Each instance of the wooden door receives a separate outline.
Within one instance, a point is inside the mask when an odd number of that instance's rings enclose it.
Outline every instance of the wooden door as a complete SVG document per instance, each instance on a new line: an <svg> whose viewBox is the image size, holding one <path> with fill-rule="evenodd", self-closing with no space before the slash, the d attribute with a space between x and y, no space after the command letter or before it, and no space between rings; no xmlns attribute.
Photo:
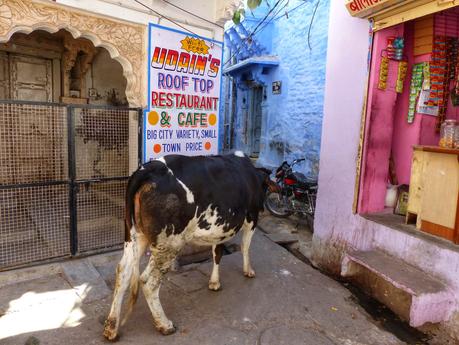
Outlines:
<svg viewBox="0 0 459 345"><path fill-rule="evenodd" d="M255 87L250 90L251 105L250 103L250 112L249 116L250 120L250 155L254 157L258 157L260 150L260 146L262 123L262 107L261 109L263 89L262 87Z"/></svg>
<svg viewBox="0 0 459 345"><path fill-rule="evenodd" d="M55 179L56 164L59 164L63 157L56 157L56 152L60 152L60 146L56 146L56 142L61 142L59 138L62 134L63 114L57 113L55 108L44 105L32 105L28 106L18 105L11 105L9 114L5 114L11 122L12 134L8 141L13 145L11 156L15 173L13 177L15 183L28 183ZM52 61L48 59L16 54L9 54L10 85L11 99L23 101L52 102Z"/></svg>
<svg viewBox="0 0 459 345"><path fill-rule="evenodd" d="M9 62L10 72L11 98L15 100L37 101L44 102L52 102L52 61L48 59L34 57L21 55L10 54L10 64Z"/></svg>

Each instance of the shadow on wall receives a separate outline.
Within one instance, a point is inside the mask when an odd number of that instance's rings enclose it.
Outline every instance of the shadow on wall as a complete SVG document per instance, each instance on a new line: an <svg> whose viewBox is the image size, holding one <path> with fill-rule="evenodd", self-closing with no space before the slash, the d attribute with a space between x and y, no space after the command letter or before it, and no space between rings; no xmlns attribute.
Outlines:
<svg viewBox="0 0 459 345"><path fill-rule="evenodd" d="M280 140L269 140L268 144L270 153L270 162L280 162L279 165L283 160L291 161L296 158L306 158L306 161L297 165L296 169L303 172L308 172L308 177L314 177L318 176L319 168L319 157L312 152L308 152L304 147L284 141ZM264 164L271 167L275 166L271 163L265 161Z"/></svg>

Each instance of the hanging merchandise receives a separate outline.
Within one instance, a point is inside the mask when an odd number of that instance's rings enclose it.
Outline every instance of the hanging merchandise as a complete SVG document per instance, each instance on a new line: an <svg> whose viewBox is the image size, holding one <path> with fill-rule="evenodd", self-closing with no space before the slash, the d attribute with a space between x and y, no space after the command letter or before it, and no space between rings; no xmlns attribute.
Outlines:
<svg viewBox="0 0 459 345"><path fill-rule="evenodd" d="M442 123L445 119L447 110L450 88L450 81L455 80L457 75L458 52L459 43L457 37L440 37L441 36L435 38L434 43L434 51L432 55L432 60L436 59L439 64L439 72L443 74L444 77L439 79L439 82L442 82L441 90L438 93L438 101L439 109L438 116L436 120L436 130L439 131ZM445 53L443 58L442 43L443 39L445 42ZM456 91L455 88L452 93L453 105ZM436 47L435 42L439 43Z"/></svg>
<svg viewBox="0 0 459 345"><path fill-rule="evenodd" d="M408 123L413 123L416 109L416 103L419 93L422 89L423 75L424 63L413 64L412 77L410 87L409 102L408 115L407 119Z"/></svg>
<svg viewBox="0 0 459 345"><path fill-rule="evenodd" d="M404 42L404 38L402 37L397 37L391 36L387 38L387 45L386 49L387 57L392 60L396 60L398 61L402 60L403 56Z"/></svg>
<svg viewBox="0 0 459 345"><path fill-rule="evenodd" d="M455 91L454 93L459 95L459 61L458 61L455 68L456 72L456 77L454 87L454 91Z"/></svg>
<svg viewBox="0 0 459 345"><path fill-rule="evenodd" d="M459 43L458 38L454 37L448 37L447 40L447 57L448 71L449 79L451 80L455 80L456 78L456 68L458 61L458 51Z"/></svg>
<svg viewBox="0 0 459 345"><path fill-rule="evenodd" d="M406 61L400 61L398 67L398 71L396 85L396 92L399 93L403 93L403 85L407 74L408 64Z"/></svg>
<svg viewBox="0 0 459 345"><path fill-rule="evenodd" d="M451 102L454 107L455 107L459 106L459 95L456 88L453 88L451 91Z"/></svg>
<svg viewBox="0 0 459 345"><path fill-rule="evenodd" d="M430 64L429 62L425 62L423 68L423 79L422 90L430 90L431 86L430 79Z"/></svg>
<svg viewBox="0 0 459 345"><path fill-rule="evenodd" d="M404 42L404 38L402 37L396 37L393 42L392 44L394 48L394 59L400 61L402 60L403 56Z"/></svg>
<svg viewBox="0 0 459 345"><path fill-rule="evenodd" d="M379 74L378 89L382 90L386 90L387 86L388 71L389 65L389 60L387 57L383 57L381 58Z"/></svg>
<svg viewBox="0 0 459 345"><path fill-rule="evenodd" d="M393 45L395 38L394 36L391 36L387 38L387 44L386 49L387 57L390 59L394 59L395 53L395 49Z"/></svg>
<svg viewBox="0 0 459 345"><path fill-rule="evenodd" d="M444 90L447 68L447 61L446 36L435 36L434 41L430 67L430 74L431 90L429 99L428 106L443 106L444 100Z"/></svg>

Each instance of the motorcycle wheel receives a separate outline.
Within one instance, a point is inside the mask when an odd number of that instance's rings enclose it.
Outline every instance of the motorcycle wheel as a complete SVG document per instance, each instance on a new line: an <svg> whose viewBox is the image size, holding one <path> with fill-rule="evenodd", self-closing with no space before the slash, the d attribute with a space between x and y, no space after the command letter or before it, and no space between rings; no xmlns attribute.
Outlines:
<svg viewBox="0 0 459 345"><path fill-rule="evenodd" d="M282 197L282 195L276 192L268 192L266 196L265 205L269 212L273 215L280 218L285 218L291 215L293 212L288 209L288 207L285 202L285 198Z"/></svg>

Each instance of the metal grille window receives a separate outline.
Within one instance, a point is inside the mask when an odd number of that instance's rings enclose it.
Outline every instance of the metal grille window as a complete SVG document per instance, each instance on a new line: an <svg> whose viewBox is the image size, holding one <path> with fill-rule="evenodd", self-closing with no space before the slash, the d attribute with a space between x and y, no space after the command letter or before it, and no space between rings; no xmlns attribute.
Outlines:
<svg viewBox="0 0 459 345"><path fill-rule="evenodd" d="M86 179L101 178L117 176L127 176L129 172L129 155L128 151L129 137L129 110L110 108L112 109L100 108L75 108L75 133L76 179Z"/></svg>
<svg viewBox="0 0 459 345"><path fill-rule="evenodd" d="M124 240L124 194L127 183L124 179L123 181L112 181L96 183L79 184L77 196L77 209L78 249L81 252L104 248L108 248L122 244Z"/></svg>
<svg viewBox="0 0 459 345"><path fill-rule="evenodd" d="M42 186L6 189L0 190L0 267L14 266L46 259L69 255L69 227L68 188L67 184L66 185Z"/></svg>
<svg viewBox="0 0 459 345"><path fill-rule="evenodd" d="M66 108L62 106L30 104L0 103L0 184L15 184L62 180L67 179L67 125Z"/></svg>
<svg viewBox="0 0 459 345"><path fill-rule="evenodd" d="M129 162L135 164L140 156L135 148L138 142L138 124L141 117L141 110L98 106L68 106L48 103L0 101L0 270L26 265L34 262L86 252L106 250L119 247L124 241L124 195L129 173Z"/></svg>
<svg viewBox="0 0 459 345"><path fill-rule="evenodd" d="M69 187L67 183L68 175L67 148L67 110L65 106L49 104L2 102L0 106L0 268L15 266L50 258L61 257L70 254L69 249L69 214L68 199Z"/></svg>

